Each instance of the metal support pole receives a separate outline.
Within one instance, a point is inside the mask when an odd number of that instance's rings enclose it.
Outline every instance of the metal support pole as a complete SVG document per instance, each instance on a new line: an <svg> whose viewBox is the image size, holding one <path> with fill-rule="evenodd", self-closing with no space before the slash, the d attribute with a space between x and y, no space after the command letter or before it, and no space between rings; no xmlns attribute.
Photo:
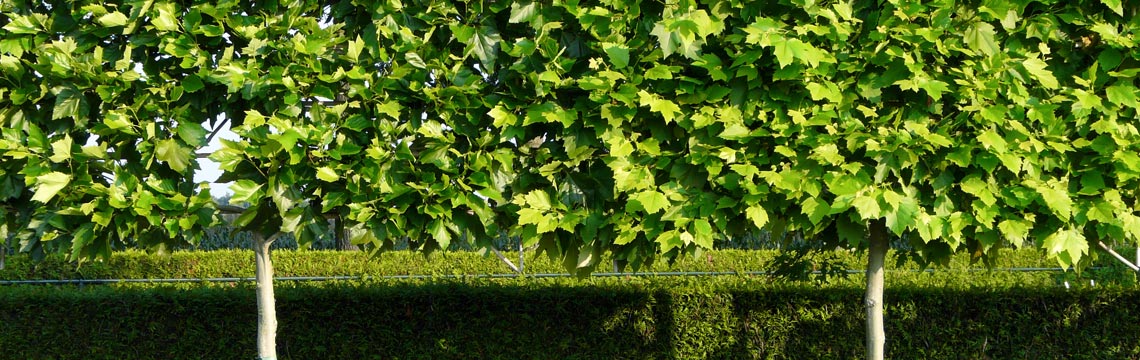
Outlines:
<svg viewBox="0 0 1140 360"><path fill-rule="evenodd" d="M519 256L518 273L523 274L525 269L524 260L524 251L523 244L520 237L520 239L518 247L519 252Z"/></svg>

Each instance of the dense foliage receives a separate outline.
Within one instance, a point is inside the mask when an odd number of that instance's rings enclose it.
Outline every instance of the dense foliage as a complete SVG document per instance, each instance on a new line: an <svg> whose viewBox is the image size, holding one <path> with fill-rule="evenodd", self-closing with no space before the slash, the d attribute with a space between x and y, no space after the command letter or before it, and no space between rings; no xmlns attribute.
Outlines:
<svg viewBox="0 0 1140 360"><path fill-rule="evenodd" d="M638 279L385 282L302 285L279 284L280 357L292 359L334 358L513 359L731 359L776 358L851 359L862 355L862 344L850 339L862 329L859 285L824 289L761 285L749 278ZM253 288L241 286L180 288L32 287L5 288L0 294L0 357L16 359L246 359L254 356L250 334L254 329ZM954 290L904 285L888 288L888 328L893 334L888 352L890 358L959 359L963 358L1028 359L1123 359L1140 357L1140 340L1135 336L1140 322L1134 307L1140 296L1135 290L1040 288L1008 284L1004 289L951 286Z"/></svg>
<svg viewBox="0 0 1140 360"><path fill-rule="evenodd" d="M28 252L48 246L71 249L74 256L104 254L115 241L153 247L198 237L213 217L212 202L189 177L196 170L195 155L219 121L229 121L239 138L212 155L233 183L234 201L253 204L236 222L258 231L294 233L304 244L323 232L329 213L349 219L355 243L383 248L395 239L412 238L419 249L445 248L463 233L478 244L505 230L564 257L569 268L591 268L607 249L636 264L653 256L711 248L718 234L735 234L756 226L814 234L832 228L844 245L859 246L868 220L880 220L897 235L906 234L930 260L958 249L981 255L995 246L1035 242L1067 266L1078 262L1098 238L1134 241L1140 229L1134 209L1137 166L1135 8L1115 0L1043 1L734 2L685 0L665 2L393 2L183 3L166 1L31 3L5 1L0 9L0 119L4 124L0 181L6 228Z"/></svg>
<svg viewBox="0 0 1140 360"><path fill-rule="evenodd" d="M766 228L774 234L812 239L823 247L872 247L868 271L879 269L887 232L909 241L922 261L942 261L955 251L986 259L1002 246L1039 246L1066 268L1086 261L1090 245L1105 239L1132 245L1140 238L1140 132L1137 128L1138 6L1118 0L751 1L717 0L508 2L504 1L231 1L188 3L168 0L90 1L0 2L0 237L18 241L22 251L66 250L72 258L107 257L116 244L162 250L197 240L218 215L204 185L191 182L197 153L222 122L229 122L237 138L209 156L223 168L237 203L247 203L234 225L257 232L262 268L268 268L268 243L283 231L305 245L327 232L329 216L345 220L353 242L376 251L405 238L415 250L445 249L458 240L488 246L502 231L558 256L570 271L591 272L609 252L623 264L642 266L661 254L671 258L713 248L717 239ZM868 283L868 312L879 314L881 278Z"/></svg>

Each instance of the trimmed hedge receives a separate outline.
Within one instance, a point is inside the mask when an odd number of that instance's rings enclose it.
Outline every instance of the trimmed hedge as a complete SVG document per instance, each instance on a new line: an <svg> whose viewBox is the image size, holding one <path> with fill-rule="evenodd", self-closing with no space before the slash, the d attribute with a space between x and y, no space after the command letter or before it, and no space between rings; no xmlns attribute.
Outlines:
<svg viewBox="0 0 1140 360"><path fill-rule="evenodd" d="M177 252L167 255L149 254L137 251L116 252L109 261L90 262L79 265L65 261L61 256L52 256L37 265L25 256L10 256L6 269L0 270L0 280L69 279L137 279L245 277L254 277L253 252L237 250L204 252ZM1136 274L1107 257L1101 257L1092 265L1104 267L1079 274L1050 272L1028 273L1001 271L1001 268L1036 267L1056 267L1035 249L1005 250L994 265L997 270L987 271L982 264L971 264L967 255L956 255L948 266L935 268L933 272L915 272L920 267L912 262L888 261L888 268L893 270L887 287L898 285L965 288L975 287L996 288L1015 286L1055 286L1066 280L1074 284L1095 280L1100 284L1130 286L1136 284ZM511 271L494 256L486 256L471 252L443 252L430 255L400 251L384 253L377 259L360 252L324 251L274 251L275 276L348 276L494 274L507 274ZM705 253L698 257L683 257L673 264L658 262L650 268L642 269L642 273L685 271L732 272L760 271L772 269L770 264L780 252L768 250L719 250ZM526 273L564 273L561 263L530 252L526 260ZM865 254L841 251L825 254L836 267L856 270L864 268ZM831 279L831 284L841 286L862 286L860 273L842 279ZM510 259L517 259L517 253L503 253ZM599 272L612 270L599 268Z"/></svg>
<svg viewBox="0 0 1140 360"><path fill-rule="evenodd" d="M446 280L379 280L313 283L277 282L280 353L282 359L341 358L665 359L672 358L851 358L863 356L862 275L811 285L773 281L762 276L478 279ZM1104 269L1075 274L969 271L981 267L958 255L946 269L917 273L915 263L896 263L887 277L888 356L895 358L1140 358L1140 320L1131 309L1140 300L1134 274L1102 258ZM131 283L108 286L0 286L0 359L253 359L256 315L253 283L156 285ZM133 252L116 253L110 261L76 265L55 257L36 265L21 255L11 258L0 279L136 278L253 276L252 254L244 251L180 252L164 256ZM275 257L278 276L507 273L498 259L471 253L441 253L429 256L392 251L375 260L360 252L277 251ZM667 264L658 264L647 271L761 271L778 253L771 251L717 251ZM1050 267L1037 251L1024 250L1003 254L997 267ZM561 272L560 265L543 257L527 257L528 272ZM827 255L839 266L860 269L864 254L841 252ZM1065 279L1074 283L1071 291L1057 285ZM1087 279L1096 279L1100 285L1089 288Z"/></svg>
<svg viewBox="0 0 1140 360"><path fill-rule="evenodd" d="M813 287L770 285L743 276L709 278L488 280L342 282L315 284L281 284L278 289L279 353L282 359L642 359L857 358L863 355L862 289L849 286ZM195 286L140 288L7 287L0 294L0 358L25 359L244 359L255 357L256 311L252 284L233 286ZM1133 310L1140 299L1137 289L1078 289L1017 287L968 291L896 286L887 288L888 357L938 359L981 358L1010 359L1120 359L1140 357L1140 313Z"/></svg>
<svg viewBox="0 0 1140 360"><path fill-rule="evenodd" d="M150 254L136 250L114 252L110 261L97 261L78 264L66 261L62 255L54 254L38 264L25 255L9 256L7 267L0 270L0 280L95 278L196 278L246 276L254 276L254 257L252 252L243 250L179 251L168 254ZM398 251L384 252L377 258L360 251L292 250L273 251L275 273L279 276L391 275L490 274L503 274L512 272L494 256L471 252L438 252L426 255L416 252ZM707 271L761 271L771 268L771 261L783 252L776 250L715 250L692 257L680 257L673 265L660 260L638 272ZM1057 267L1056 263L1047 259L1036 249L1007 250L993 262L993 268ZM526 273L565 273L562 264L543 255L527 252L525 261ZM861 252L836 251L824 254L836 265L848 269L865 269L866 254ZM986 269L982 263L972 264L965 254L953 256L948 266L933 267L936 270ZM915 270L921 267L913 261L898 261L899 253L889 256L888 268L896 270ZM1103 255L1093 266L1116 266L1115 260ZM517 263L518 252L502 252L509 259ZM612 270L602 265L594 271L603 272ZM609 265L609 259L599 262Z"/></svg>

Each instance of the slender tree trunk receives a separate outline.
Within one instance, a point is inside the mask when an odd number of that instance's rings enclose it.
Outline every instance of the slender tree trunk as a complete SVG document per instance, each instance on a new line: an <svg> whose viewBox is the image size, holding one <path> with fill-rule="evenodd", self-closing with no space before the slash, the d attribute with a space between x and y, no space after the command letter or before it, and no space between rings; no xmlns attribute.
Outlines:
<svg viewBox="0 0 1140 360"><path fill-rule="evenodd" d="M263 234L255 231L253 237L255 241L254 248L256 259L256 273L258 316L258 330L257 339L259 359L264 360L276 360L276 346L277 320L275 310L275 301L273 285L273 270L270 251L270 245L279 235L274 235L266 239Z"/></svg>
<svg viewBox="0 0 1140 360"><path fill-rule="evenodd" d="M865 300L866 320L866 356L868 360L884 360L885 344L885 336L883 312L884 268L885 259L889 244L887 236L887 230L882 220L875 220L870 223L869 236L869 258L866 276L867 280Z"/></svg>
<svg viewBox="0 0 1140 360"><path fill-rule="evenodd" d="M356 251L360 249L351 243L351 239L345 225L342 217L337 217L334 221L336 222L335 231L336 249L342 251Z"/></svg>

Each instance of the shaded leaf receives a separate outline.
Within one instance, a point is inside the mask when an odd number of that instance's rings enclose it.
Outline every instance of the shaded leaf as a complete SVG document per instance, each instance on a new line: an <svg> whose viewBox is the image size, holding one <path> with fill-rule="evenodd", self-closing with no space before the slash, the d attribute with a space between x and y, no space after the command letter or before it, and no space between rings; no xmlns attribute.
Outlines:
<svg viewBox="0 0 1140 360"><path fill-rule="evenodd" d="M483 66L485 72L493 71L495 68L497 56L500 46L501 38L498 32L495 28L485 26L479 28L472 38L468 48L468 53L474 53L479 59Z"/></svg>

